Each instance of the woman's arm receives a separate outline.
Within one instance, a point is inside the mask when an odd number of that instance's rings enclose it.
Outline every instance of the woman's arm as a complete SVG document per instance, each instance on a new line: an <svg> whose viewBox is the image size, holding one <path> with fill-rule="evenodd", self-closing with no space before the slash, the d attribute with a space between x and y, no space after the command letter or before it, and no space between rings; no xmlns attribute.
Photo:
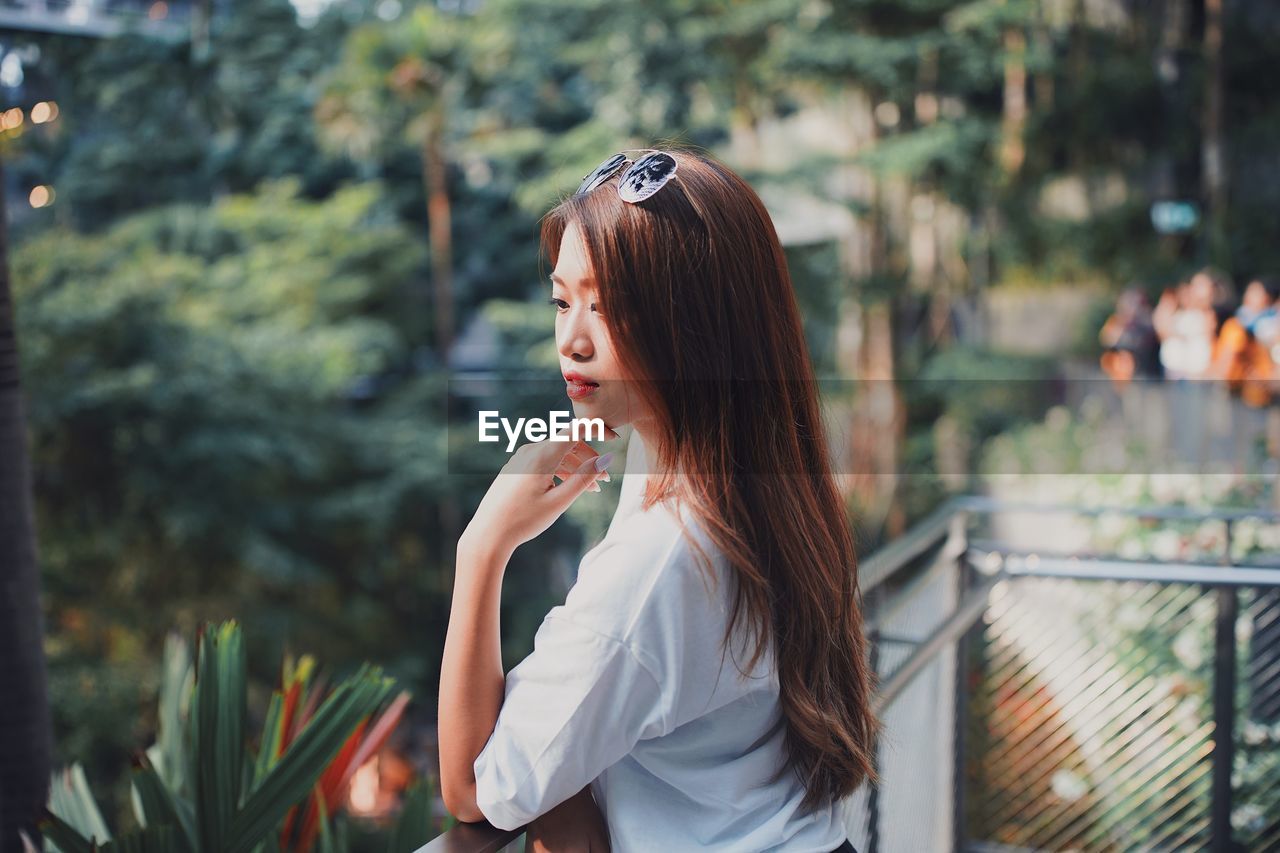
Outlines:
<svg viewBox="0 0 1280 853"><path fill-rule="evenodd" d="M439 746L442 797L448 810L461 821L476 822L486 818L477 805L474 764L494 730L506 691L500 652L499 613L501 586L506 564L516 547L540 534L604 473L612 454L601 457L583 441L566 444L547 441L519 447L491 486L459 541L453 598L442 663L439 702Z"/></svg>
<svg viewBox="0 0 1280 853"><path fill-rule="evenodd" d="M485 547L464 535L459 541L454 592L442 663L439 708L439 746L442 798L447 809L462 822L485 820L477 806L473 765L494 729L503 700L505 683L500 651L499 607L502 579L510 553L501 548Z"/></svg>

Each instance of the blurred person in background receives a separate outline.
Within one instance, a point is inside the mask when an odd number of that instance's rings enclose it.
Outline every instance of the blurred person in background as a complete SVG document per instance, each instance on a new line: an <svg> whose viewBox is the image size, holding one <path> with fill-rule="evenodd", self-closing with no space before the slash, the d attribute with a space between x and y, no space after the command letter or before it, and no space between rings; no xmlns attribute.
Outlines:
<svg viewBox="0 0 1280 853"><path fill-rule="evenodd" d="M1211 291L1211 303L1215 318L1215 336L1226 321L1235 315L1237 307L1237 294L1235 285L1231 277L1225 272L1215 267L1205 267L1193 276L1193 282L1201 276L1208 280Z"/></svg>
<svg viewBox="0 0 1280 853"><path fill-rule="evenodd" d="M1216 304L1222 290L1207 271L1201 271L1175 289L1164 292L1153 314L1153 320L1160 343L1160 361L1167 378L1175 380L1204 378L1210 374L1214 342L1219 324Z"/></svg>
<svg viewBox="0 0 1280 853"><path fill-rule="evenodd" d="M1172 448L1181 461L1199 466L1206 460L1208 432L1207 415L1211 390L1203 380L1211 377L1213 348L1219 322L1214 303L1223 291L1210 270L1201 270L1174 291L1165 291L1152 315L1160 341L1160 359L1166 378L1172 380L1170 391L1170 425L1172 432Z"/></svg>
<svg viewBox="0 0 1280 853"><path fill-rule="evenodd" d="M1215 343L1213 362L1215 376L1225 380L1232 394L1241 398L1246 405L1256 408L1267 406L1271 398L1271 385L1275 372L1272 352L1280 326L1277 320L1276 294L1280 283L1273 279L1255 278L1245 289L1241 304L1234 314L1224 322Z"/></svg>
<svg viewBox="0 0 1280 853"><path fill-rule="evenodd" d="M1119 297L1115 311L1104 324L1099 336L1105 350L1101 359L1101 367L1117 385L1123 387L1132 378L1146 379L1160 377L1162 370L1159 358L1159 340L1154 327L1151 305L1146 294L1138 287L1130 286Z"/></svg>
<svg viewBox="0 0 1280 853"><path fill-rule="evenodd" d="M1245 288L1240 307L1223 323L1215 344L1213 359L1213 374L1224 382L1230 396L1241 401L1232 406L1231 428L1234 458L1243 470L1250 470L1257 463L1255 443L1267 433L1267 407L1272 402L1276 372L1271 350L1277 329L1276 290L1274 282L1264 278L1254 278Z"/></svg>

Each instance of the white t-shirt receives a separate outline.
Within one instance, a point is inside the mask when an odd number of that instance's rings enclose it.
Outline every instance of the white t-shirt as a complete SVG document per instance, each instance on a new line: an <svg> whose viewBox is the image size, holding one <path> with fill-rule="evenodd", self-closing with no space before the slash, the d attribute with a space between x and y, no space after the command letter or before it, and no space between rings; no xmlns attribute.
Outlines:
<svg viewBox="0 0 1280 853"><path fill-rule="evenodd" d="M661 503L641 512L645 464L643 447L632 433L619 506L605 538L582 558L577 580L562 604L551 609L536 633L533 652L507 674L503 706L493 733L474 763L478 807L493 826L510 829L524 825L580 791L588 782L609 827L612 849L619 852L704 850L829 852L846 840L847 800L811 813L800 810L804 789L793 772L769 781L785 756L784 731L771 646L748 678L739 673L750 657L739 632L736 654L722 654L722 640L730 611L733 579L728 563L686 513L685 520L714 561L718 584L712 591L674 511Z"/></svg>

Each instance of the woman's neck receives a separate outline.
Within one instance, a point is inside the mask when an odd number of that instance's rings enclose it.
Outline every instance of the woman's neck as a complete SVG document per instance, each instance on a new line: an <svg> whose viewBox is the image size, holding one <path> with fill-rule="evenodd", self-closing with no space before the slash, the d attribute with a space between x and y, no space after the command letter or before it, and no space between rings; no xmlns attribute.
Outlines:
<svg viewBox="0 0 1280 853"><path fill-rule="evenodd" d="M672 496L670 489L678 486L679 474L674 478L663 476L668 473L657 450L659 440L651 422L637 421L631 424L631 434L628 446L625 473L632 481L637 494L643 499L648 496L651 489L664 487L668 490L666 500L670 500Z"/></svg>
<svg viewBox="0 0 1280 853"><path fill-rule="evenodd" d="M638 443L637 466L633 469L629 442L628 449L628 472L633 471L651 477L665 473L658 450L660 440L652 420L634 420L630 425L632 433L631 442Z"/></svg>

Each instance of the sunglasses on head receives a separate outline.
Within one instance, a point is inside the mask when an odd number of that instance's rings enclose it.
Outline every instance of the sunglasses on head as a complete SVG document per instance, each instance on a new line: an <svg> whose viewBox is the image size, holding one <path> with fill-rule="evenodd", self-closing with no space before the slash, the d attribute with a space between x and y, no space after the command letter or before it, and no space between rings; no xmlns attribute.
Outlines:
<svg viewBox="0 0 1280 853"><path fill-rule="evenodd" d="M649 153L633 161L623 152L613 155L585 177L575 195L587 193L603 184L627 164L631 163L620 178L617 192L622 201L634 204L650 197L667 184L678 168L674 158L665 152L643 149Z"/></svg>

